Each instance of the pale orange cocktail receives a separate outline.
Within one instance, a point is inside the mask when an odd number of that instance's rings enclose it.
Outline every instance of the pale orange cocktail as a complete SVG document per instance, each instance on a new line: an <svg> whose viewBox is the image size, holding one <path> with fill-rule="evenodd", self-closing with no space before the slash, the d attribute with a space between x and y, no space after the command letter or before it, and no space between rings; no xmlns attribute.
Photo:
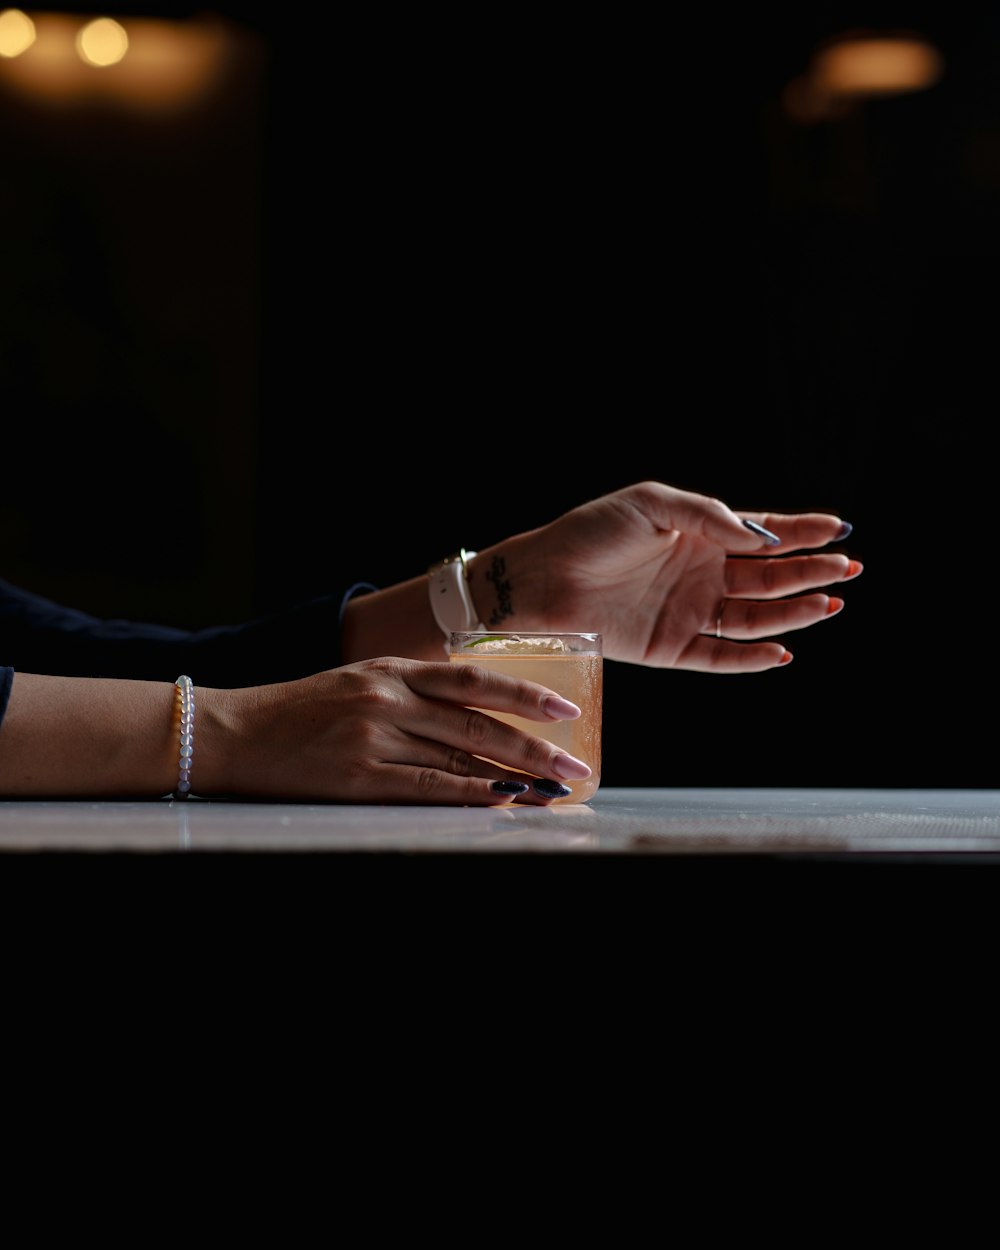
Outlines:
<svg viewBox="0 0 1000 1250"><path fill-rule="evenodd" d="M545 739L588 764L593 772L586 780L565 782L571 789L571 795L556 801L565 804L587 802L596 792L600 784L601 762L603 692L603 656L601 635L596 633L542 633L452 632L449 642L449 658L452 663L475 664L522 679L527 679L551 689L580 707L581 715L578 719L550 722L539 722L485 708L487 714L525 732Z"/></svg>

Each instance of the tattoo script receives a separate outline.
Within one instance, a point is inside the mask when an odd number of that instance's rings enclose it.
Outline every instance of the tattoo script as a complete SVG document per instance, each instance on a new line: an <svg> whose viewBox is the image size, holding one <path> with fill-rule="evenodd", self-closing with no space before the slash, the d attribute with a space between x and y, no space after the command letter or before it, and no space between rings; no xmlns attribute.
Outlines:
<svg viewBox="0 0 1000 1250"><path fill-rule="evenodd" d="M513 614L513 609L511 601L511 584L506 575L505 560L501 557L495 556L492 560L490 569L486 572L486 579L494 585L497 604L490 616L489 623L492 627L498 627L505 619Z"/></svg>

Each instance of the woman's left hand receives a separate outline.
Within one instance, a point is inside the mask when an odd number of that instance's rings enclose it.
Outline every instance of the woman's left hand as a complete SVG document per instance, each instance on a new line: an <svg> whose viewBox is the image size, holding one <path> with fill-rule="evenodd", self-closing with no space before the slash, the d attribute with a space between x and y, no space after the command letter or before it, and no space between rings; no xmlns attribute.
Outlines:
<svg viewBox="0 0 1000 1250"><path fill-rule="evenodd" d="M819 588L849 580L862 572L862 564L842 553L816 550L852 532L838 516L822 513L735 512L720 500L650 481L639 483L579 506L549 524L500 545L505 561L516 566L511 600L518 612L494 627L505 629L586 629L602 633L606 658L638 664L720 673L758 672L787 663L792 654L775 636L814 625L842 611L844 600ZM475 577L490 579L488 550L476 558Z"/></svg>

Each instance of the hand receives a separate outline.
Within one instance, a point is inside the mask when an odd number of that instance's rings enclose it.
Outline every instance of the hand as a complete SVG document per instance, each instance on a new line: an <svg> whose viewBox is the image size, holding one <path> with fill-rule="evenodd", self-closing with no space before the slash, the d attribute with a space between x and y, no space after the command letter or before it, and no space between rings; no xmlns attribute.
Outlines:
<svg viewBox="0 0 1000 1250"><path fill-rule="evenodd" d="M643 482L582 505L520 539L532 549L516 556L520 566L545 571L543 576L529 576L531 613L540 623L497 626L501 628L587 629L602 633L606 658L640 664L719 673L759 672L785 663L792 657L781 641L759 641L787 631L806 628L842 610L843 601L826 593L803 593L854 577L862 571L861 564L840 553L788 554L819 548L851 532L838 517L822 513L787 514L733 511L722 501L655 482ZM778 547L742 524L745 518L780 538Z"/></svg>
<svg viewBox="0 0 1000 1250"><path fill-rule="evenodd" d="M243 689L199 691L198 780L212 792L325 802L490 806L512 801L542 806L570 792L551 779L584 779L592 769L551 743L525 733L474 708L493 709L541 722L576 719L580 709L548 688L480 668L389 657L355 663L291 682ZM513 783L524 791L494 790L494 783ZM539 778L544 794L534 789Z"/></svg>

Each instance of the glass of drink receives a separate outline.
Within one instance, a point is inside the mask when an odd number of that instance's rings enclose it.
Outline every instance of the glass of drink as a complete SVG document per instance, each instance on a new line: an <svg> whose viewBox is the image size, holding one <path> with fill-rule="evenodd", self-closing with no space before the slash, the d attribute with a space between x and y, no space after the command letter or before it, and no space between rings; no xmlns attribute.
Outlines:
<svg viewBox="0 0 1000 1250"><path fill-rule="evenodd" d="M490 709L481 709L487 714L532 735L544 738L587 763L593 770L586 780L564 782L571 787L571 795L555 801L564 804L584 803L593 797L599 787L601 768L603 685L603 660L602 639L599 633L577 632L548 633L482 632L451 632L449 642L450 663L475 664L548 687L581 708L581 715L578 719L553 722L538 722Z"/></svg>

